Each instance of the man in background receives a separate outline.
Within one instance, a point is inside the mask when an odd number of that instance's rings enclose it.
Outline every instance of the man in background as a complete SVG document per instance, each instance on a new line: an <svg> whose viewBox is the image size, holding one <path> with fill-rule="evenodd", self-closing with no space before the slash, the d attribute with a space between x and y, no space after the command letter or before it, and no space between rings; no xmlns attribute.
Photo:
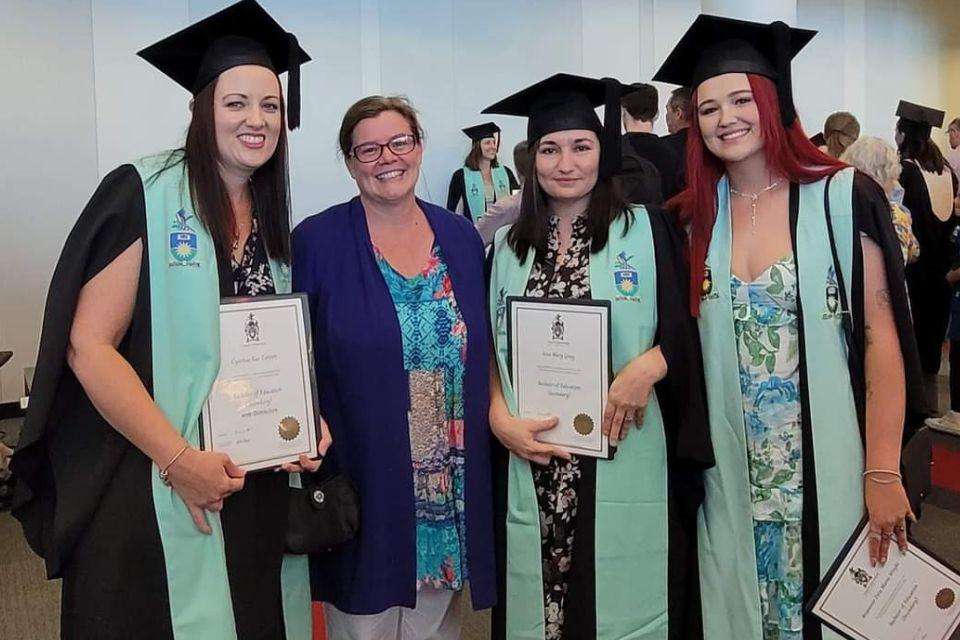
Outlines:
<svg viewBox="0 0 960 640"><path fill-rule="evenodd" d="M654 124L658 116L659 106L659 96L656 88L650 84L636 83L631 86L632 90L621 98L621 111L624 130L623 143L624 167L632 162L632 156L637 156L651 162L659 173L661 194L664 200L673 196L677 190L676 182L681 160L672 145L666 144L663 139L653 133Z"/></svg>
<svg viewBox="0 0 960 640"><path fill-rule="evenodd" d="M687 87L679 87L673 91L667 103L665 119L669 134L663 138L664 143L672 148L679 158L680 169L676 179L676 187L678 191L682 190L685 186L686 135L693 116L692 101L692 90Z"/></svg>

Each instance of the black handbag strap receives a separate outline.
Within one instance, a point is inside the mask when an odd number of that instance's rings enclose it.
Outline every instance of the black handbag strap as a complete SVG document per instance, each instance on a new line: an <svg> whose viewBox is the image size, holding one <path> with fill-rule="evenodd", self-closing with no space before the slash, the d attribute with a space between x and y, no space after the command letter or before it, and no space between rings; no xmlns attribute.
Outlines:
<svg viewBox="0 0 960 640"><path fill-rule="evenodd" d="M830 199L830 187L835 174L831 174L827 179L824 191L824 210L832 260L839 290L838 294L841 308L841 323L850 359L858 357L857 349L853 337L852 314L848 301L844 274L840 266L832 222Z"/></svg>

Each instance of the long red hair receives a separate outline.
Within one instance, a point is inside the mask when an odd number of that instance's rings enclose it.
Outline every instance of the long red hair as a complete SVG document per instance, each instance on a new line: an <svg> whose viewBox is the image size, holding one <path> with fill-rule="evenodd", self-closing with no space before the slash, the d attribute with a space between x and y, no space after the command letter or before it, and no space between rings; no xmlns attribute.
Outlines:
<svg viewBox="0 0 960 640"><path fill-rule="evenodd" d="M697 92L693 91L693 113L686 143L686 189L669 201L668 207L676 212L681 222L688 227L690 238L689 254L691 271L690 304L693 315L698 316L701 291L705 275L706 258L717 212L716 191L718 182L725 172L725 164L704 146L696 112ZM814 182L828 176L845 167L844 163L822 152L809 141L797 118L788 128L782 125L777 90L772 80L760 75L747 74L758 112L765 159L772 173L784 176L792 182L804 184Z"/></svg>

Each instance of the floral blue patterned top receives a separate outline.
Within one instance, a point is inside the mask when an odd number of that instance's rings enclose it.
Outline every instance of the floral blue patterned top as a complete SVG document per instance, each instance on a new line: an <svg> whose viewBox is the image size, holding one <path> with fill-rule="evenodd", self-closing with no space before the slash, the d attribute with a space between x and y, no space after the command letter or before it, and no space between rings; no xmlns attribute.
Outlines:
<svg viewBox="0 0 960 640"><path fill-rule="evenodd" d="M410 399L409 422L411 454L413 464L417 541L417 588L424 586L459 590L467 580L464 487L465 448L464 444L463 389L467 343L466 326L460 313L446 266L440 254L439 246L435 245L428 263L418 275L408 278L396 272L375 247L377 262L395 305L402 335L404 364L409 377Z"/></svg>
<svg viewBox="0 0 960 640"><path fill-rule="evenodd" d="M734 276L730 278L745 426L760 598L765 640L800 640L802 636L802 616L803 596L801 531L803 495L802 490L802 441L799 387L799 345L797 311L797 284L793 256L788 256L773 264L752 282L747 283Z"/></svg>

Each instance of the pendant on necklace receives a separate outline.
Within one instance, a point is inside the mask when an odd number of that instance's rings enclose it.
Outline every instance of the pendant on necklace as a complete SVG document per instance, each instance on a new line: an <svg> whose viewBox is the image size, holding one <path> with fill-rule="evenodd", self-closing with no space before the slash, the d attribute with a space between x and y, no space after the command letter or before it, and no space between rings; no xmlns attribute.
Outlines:
<svg viewBox="0 0 960 640"><path fill-rule="evenodd" d="M749 198L751 202L751 234L755 233L758 201L761 195L779 186L781 180L777 180L758 192L756 193L744 193L730 186L729 188L731 193L740 197Z"/></svg>

